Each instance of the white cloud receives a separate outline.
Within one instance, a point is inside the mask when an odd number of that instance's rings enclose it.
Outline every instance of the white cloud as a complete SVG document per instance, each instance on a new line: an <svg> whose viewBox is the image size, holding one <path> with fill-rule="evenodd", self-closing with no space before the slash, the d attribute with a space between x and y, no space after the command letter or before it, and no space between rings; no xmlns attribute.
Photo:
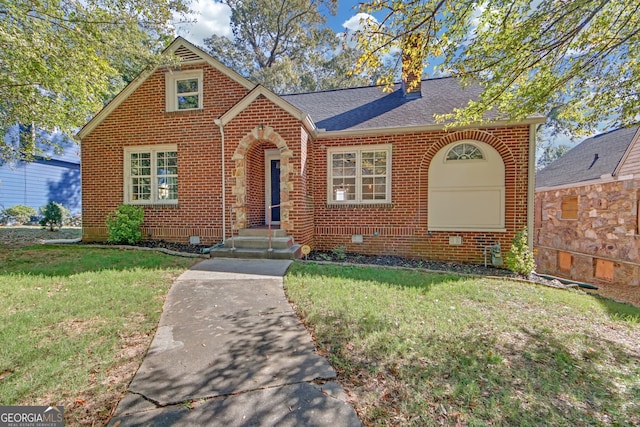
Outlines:
<svg viewBox="0 0 640 427"><path fill-rule="evenodd" d="M191 42L197 45L203 45L203 40L214 34L231 38L232 34L230 23L231 9L226 5L210 0L196 0L190 5L194 13L187 18L197 22L176 24L176 34L182 36Z"/></svg>
<svg viewBox="0 0 640 427"><path fill-rule="evenodd" d="M341 25L345 28L352 32L362 29L362 21L371 20L377 23L378 22L375 17L369 14L363 13L358 13L347 20Z"/></svg>
<svg viewBox="0 0 640 427"><path fill-rule="evenodd" d="M342 41L345 42L348 47L352 48L356 48L356 41L353 35L354 33L363 29L362 21L371 20L376 23L378 22L374 16L364 13L358 13L342 23L342 27L345 28L348 35L345 40L345 32L341 32L337 33L337 37Z"/></svg>

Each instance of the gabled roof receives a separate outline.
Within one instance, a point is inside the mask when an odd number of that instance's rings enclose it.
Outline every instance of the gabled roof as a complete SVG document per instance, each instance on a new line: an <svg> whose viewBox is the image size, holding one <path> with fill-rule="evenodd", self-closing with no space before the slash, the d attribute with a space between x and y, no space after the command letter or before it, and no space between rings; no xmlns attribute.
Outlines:
<svg viewBox="0 0 640 427"><path fill-rule="evenodd" d="M369 130L374 129L443 125L435 120L434 115L450 113L456 108L464 108L471 99L477 99L481 92L480 86L461 87L457 79L450 77L421 80L421 97L405 97L401 84L395 84L390 92L384 92L380 86L362 87L301 94L281 95L284 99L308 114L314 121L318 128L328 131ZM491 112L486 119L499 120L498 116ZM537 121L542 121L538 116Z"/></svg>
<svg viewBox="0 0 640 427"><path fill-rule="evenodd" d="M316 128L309 116L279 96L275 94L261 85L258 85L241 100L221 116L219 120L220 124L225 125L236 117L239 113L243 111L254 101L262 96L305 124L310 132L311 131Z"/></svg>
<svg viewBox="0 0 640 427"><path fill-rule="evenodd" d="M639 140L640 126L629 128L615 130L589 138L585 140L536 174L536 188L571 184L598 179L604 175L613 176L617 174L618 168L630 149L633 142Z"/></svg>
<svg viewBox="0 0 640 427"><path fill-rule="evenodd" d="M204 62L224 74L232 80L250 90L256 87L256 84L243 77L183 38L178 36L162 53L164 55L175 55L180 59L180 63L184 64ZM88 135L96 127L146 80L158 67L144 71L133 80L85 125L78 133L78 137L81 139Z"/></svg>
<svg viewBox="0 0 640 427"><path fill-rule="evenodd" d="M423 80L421 84L421 96L405 97L401 84L394 85L389 92L385 92L381 86L372 86L279 96L265 88L251 82L226 66L183 38L178 36L165 50L162 54L177 56L182 64L199 63L206 63L249 90L249 94L220 118L221 124L227 122L245 108L259 96L264 96L294 116L302 120L310 131L319 130L329 132L395 132L401 128L407 131L428 128L441 128L445 125L436 121L433 115L451 113L456 108L464 107L471 100L479 97L481 90L480 86L461 87L456 78L438 78ZM108 104L89 121L78 134L81 140L94 129L147 79L158 67L142 73L127 86ZM492 121L492 125L509 123L509 121L501 119L494 111L485 117ZM544 121L544 116L533 116L518 123L540 123Z"/></svg>

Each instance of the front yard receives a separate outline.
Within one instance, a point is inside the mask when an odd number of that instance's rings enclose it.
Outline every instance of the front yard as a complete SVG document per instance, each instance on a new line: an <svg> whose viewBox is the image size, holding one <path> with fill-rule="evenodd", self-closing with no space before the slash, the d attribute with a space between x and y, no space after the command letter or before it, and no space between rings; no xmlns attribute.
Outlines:
<svg viewBox="0 0 640 427"><path fill-rule="evenodd" d="M577 292L499 280L461 278L456 276L383 269L296 264L288 273L285 283L287 294L308 327L313 331L320 349L339 372L339 382L348 389L359 416L365 425L640 425L640 308L616 303Z"/></svg>
<svg viewBox="0 0 640 427"><path fill-rule="evenodd" d="M640 308L617 303L575 291L565 291L505 280L471 279L458 276L395 269L295 263L285 279L285 291L317 341L320 351L335 367L364 425L640 425ZM0 405L64 405L67 425L104 424L136 371L153 336L167 291L174 278L196 261L147 251L94 248L82 245L61 247L49 246L16 247L0 246Z"/></svg>
<svg viewBox="0 0 640 427"><path fill-rule="evenodd" d="M0 405L64 405L66 425L104 425L140 364L155 332L167 290L176 276L195 262L191 259L172 257L154 252L80 247L55 247L39 246L14 249L0 248L0 371Z"/></svg>

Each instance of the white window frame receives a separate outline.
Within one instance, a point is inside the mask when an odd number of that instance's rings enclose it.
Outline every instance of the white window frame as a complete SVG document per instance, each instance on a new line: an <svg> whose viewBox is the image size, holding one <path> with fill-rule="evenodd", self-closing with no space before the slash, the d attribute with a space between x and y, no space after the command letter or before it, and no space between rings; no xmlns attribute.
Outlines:
<svg viewBox="0 0 640 427"><path fill-rule="evenodd" d="M327 148L327 204L332 205L348 205L352 204L365 205L390 204L392 200L392 196L391 191L392 187L391 183L392 171L392 144L381 144L377 145L366 145ZM362 153L376 152L385 151L387 156L386 173L386 189L386 195L385 199L371 200L363 200L362 195ZM342 201L334 200L333 193L333 153L356 153L356 181L355 185L356 191L356 196L354 200L348 200Z"/></svg>
<svg viewBox="0 0 640 427"><path fill-rule="evenodd" d="M161 199L158 197L159 191L158 187L157 156L158 153L173 152L177 152L177 145L173 144L166 144L162 145L125 147L124 152L124 203L135 205L167 205L178 204L178 199ZM132 188L131 155L135 153L149 153L151 158L151 173L150 177L151 185L151 197L149 200L143 199L132 200Z"/></svg>
<svg viewBox="0 0 640 427"><path fill-rule="evenodd" d="M444 157L444 162L469 162L486 161L486 157L484 151L476 144L466 141L468 142L462 142L457 144L453 144L453 146L447 152ZM449 157L450 153L454 150L460 146L470 146L474 148L477 153L481 153L479 158L460 158L450 159Z"/></svg>
<svg viewBox="0 0 640 427"><path fill-rule="evenodd" d="M186 111L191 111L198 110L203 108L203 70L193 70L191 71L176 71L165 73L166 110L167 112ZM193 79L198 79L198 90L195 92L191 92L178 94L177 89L177 82L183 80L190 80ZM198 96L198 106L195 108L179 109L178 96Z"/></svg>

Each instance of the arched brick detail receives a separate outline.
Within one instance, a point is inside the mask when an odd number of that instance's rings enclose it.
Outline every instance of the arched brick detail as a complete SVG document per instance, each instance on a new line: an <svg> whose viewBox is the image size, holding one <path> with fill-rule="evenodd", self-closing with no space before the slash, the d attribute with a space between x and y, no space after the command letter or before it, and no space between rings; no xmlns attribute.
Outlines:
<svg viewBox="0 0 640 427"><path fill-rule="evenodd" d="M235 164L232 173L232 193L235 197L234 210L237 218L233 224L233 230L243 229L247 227L248 220L247 215L247 154L252 146L261 142L266 141L273 143L280 152L280 182L281 204L280 214L281 220L281 229L292 230L294 225L290 217L290 213L292 206L290 195L294 188L291 160L293 154L282 137L270 126L261 125L256 127L241 140L232 158Z"/></svg>
<svg viewBox="0 0 640 427"><path fill-rule="evenodd" d="M428 148L423 156L420 164L419 179L419 196L420 200L419 217L419 222L421 226L427 227L428 173L429 167L436 153L444 147L455 142L465 140L478 141L483 142L493 147L499 153L503 160L505 169L505 177L512 177L516 176L516 163L514 155L507 145L499 138L487 131L476 129L467 129L446 134L439 140ZM506 183L505 188L505 207L508 203L508 197L514 198L513 183Z"/></svg>

